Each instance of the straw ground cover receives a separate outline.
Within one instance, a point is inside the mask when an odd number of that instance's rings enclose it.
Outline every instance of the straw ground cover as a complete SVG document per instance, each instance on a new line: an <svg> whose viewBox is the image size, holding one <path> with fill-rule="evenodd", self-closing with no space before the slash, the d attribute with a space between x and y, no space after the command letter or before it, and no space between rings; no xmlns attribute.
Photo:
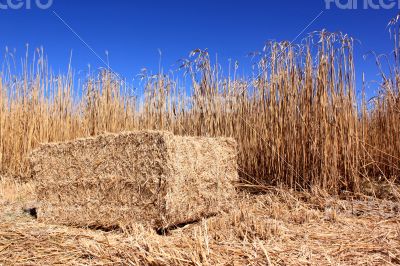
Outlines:
<svg viewBox="0 0 400 266"><path fill-rule="evenodd" d="M31 206L33 188L29 183L22 185L11 179L3 179L0 183L0 265L53 265L57 264L92 265L109 265L113 264L146 265L395 265L400 263L400 204L366 197L362 198L317 197L303 192L286 191L271 187L258 187L266 194L253 195L247 193L239 193L240 197L232 203L232 209L215 217L171 231L165 237L141 227L128 231L114 231L108 232L52 225L40 223L23 213L22 209Z"/></svg>

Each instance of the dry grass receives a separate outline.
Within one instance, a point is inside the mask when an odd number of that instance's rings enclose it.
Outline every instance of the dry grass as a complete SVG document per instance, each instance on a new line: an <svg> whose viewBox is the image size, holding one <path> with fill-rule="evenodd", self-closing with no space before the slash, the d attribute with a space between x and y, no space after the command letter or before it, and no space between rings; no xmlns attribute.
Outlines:
<svg viewBox="0 0 400 266"><path fill-rule="evenodd" d="M22 186L14 181L14 186L10 185L13 181L2 181L0 188L7 187L7 193L0 195L0 264L9 265L53 265L58 264L81 265L113 265L117 264L142 265L306 265L395 265L400 263L400 203L368 198L360 199L345 199L316 197L306 193L289 192L273 188L264 188L265 195L251 195L244 192L231 210L220 215L170 232L167 236L161 236L142 227L138 227L128 232L111 232L95 231L40 223L22 214L21 209L29 201L29 197L22 200L9 200L15 199L13 195L25 194L29 185Z"/></svg>
<svg viewBox="0 0 400 266"><path fill-rule="evenodd" d="M65 76L53 76L49 70L42 51L36 51L37 60L33 64L25 63L25 74L14 76L9 54L5 59L3 71L0 76L0 172L20 176L26 175L29 167L25 156L40 143L68 140L80 137L93 136L103 132L113 132L148 129L173 131L176 135L235 137L239 146L239 164L242 178L254 184L284 185L297 190L324 190L335 194L345 191L361 192L364 184L380 179L393 184L398 182L400 151L399 112L398 67L394 65L393 77L383 77L381 95L373 102L357 102L353 58L353 40L346 35L323 32L313 34L300 45L292 45L286 42L267 44L264 53L257 55L252 76L245 78L238 77L236 64L231 73L223 73L218 63L213 66L207 52L200 50L193 51L188 59L182 61L182 69L191 83L191 91L187 96L188 88L181 88L173 76L161 73L154 76L142 73L145 98L140 100L133 96L129 87L116 74L102 70L97 76L90 74L82 86L74 83L73 73L70 69ZM374 106L367 110L367 104Z"/></svg>

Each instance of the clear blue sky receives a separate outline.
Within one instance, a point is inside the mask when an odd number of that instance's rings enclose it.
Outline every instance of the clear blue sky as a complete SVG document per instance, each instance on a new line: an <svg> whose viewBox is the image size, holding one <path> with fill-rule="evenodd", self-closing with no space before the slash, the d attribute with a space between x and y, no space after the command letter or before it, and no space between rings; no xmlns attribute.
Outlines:
<svg viewBox="0 0 400 266"><path fill-rule="evenodd" d="M158 68L159 56L158 48L163 52L162 60L164 68L169 69L179 58L186 57L191 49L207 47L212 55L217 54L221 62L227 62L229 57L245 64L250 60L245 56L249 52L262 49L265 40L293 40L320 12L324 11L299 39L303 38L309 32L325 28L330 31L342 31L361 41L356 47L356 63L358 80L365 71L369 80L375 79L377 71L371 58L365 62L361 56L372 49L378 53L390 53L392 46L386 26L389 20L400 11L396 8L385 10L361 9L355 10L340 10L333 5L332 9L326 10L324 0L289 0L285 1L251 0L240 1L226 0L203 1L177 0L160 1L152 0L109 0L55 0L51 8L44 10L39 9L34 4L35 0L32 0L32 9L0 10L0 23L2 27L0 38L0 47L16 48L18 56L24 56L25 44L29 43L31 48L43 46L55 71L65 72L71 50L73 50L73 67L77 70L86 70L89 62L94 69L104 65L53 12L54 10L97 53L104 58L107 49L112 69L132 81L141 68L146 67L156 72ZM0 3L7 3L7 0L0 0ZM12 0L16 3L21 0Z"/></svg>

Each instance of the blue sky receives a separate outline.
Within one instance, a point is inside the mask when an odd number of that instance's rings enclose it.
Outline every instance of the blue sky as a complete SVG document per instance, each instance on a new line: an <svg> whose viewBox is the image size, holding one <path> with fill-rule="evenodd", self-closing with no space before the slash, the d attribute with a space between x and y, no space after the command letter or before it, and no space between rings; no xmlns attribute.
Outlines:
<svg viewBox="0 0 400 266"><path fill-rule="evenodd" d="M343 10L333 6L328 11L324 0L311 0L301 1L295 0L279 1L257 0L235 1L231 0L197 1L182 0L156 1L116 0L112 1L100 0L53 0L52 6L45 11L36 7L35 0L27 0L32 2L32 7L28 10L24 7L17 10L9 9L0 11L0 23L2 27L0 38L0 51L4 51L6 46L17 51L17 56L23 56L25 52L25 44L29 43L31 49L43 46L53 68L57 72L66 72L71 50L73 51L73 66L75 70L86 70L89 63L93 68L103 67L103 62L55 15L54 11L100 56L105 58L105 51L109 52L110 64L113 69L131 81L144 66L157 73L159 58L158 48L162 51L162 64L165 69L169 69L178 59L188 56L189 51L198 48L208 48L212 56L217 54L221 63L227 63L229 58L240 61L244 66L250 61L246 56L250 51L261 50L266 40L293 40L319 14L323 12L298 39L305 37L306 33L325 28L330 31L342 31L361 41L355 48L356 56L357 78L361 79L361 73L365 72L369 80L377 79L377 71L372 58L364 62L362 55L372 50L378 53L389 53L393 47L386 27L389 20L399 12L397 8L376 10L372 9ZM4 5L9 1L16 3L23 0L0 0ZM369 94L375 89L372 85Z"/></svg>

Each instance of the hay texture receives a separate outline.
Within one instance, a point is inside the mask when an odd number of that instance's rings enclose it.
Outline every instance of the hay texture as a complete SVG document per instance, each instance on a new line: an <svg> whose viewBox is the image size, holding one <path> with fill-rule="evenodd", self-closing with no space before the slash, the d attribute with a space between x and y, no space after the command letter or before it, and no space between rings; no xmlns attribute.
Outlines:
<svg viewBox="0 0 400 266"><path fill-rule="evenodd" d="M144 131L142 132L127 132L119 134L109 134L63 143L45 144L31 153L30 158L32 174L36 184L36 195L39 203L38 216L39 221L68 225L109 228L117 226L126 227L142 224L156 228L164 228L197 220L215 214L224 209L235 195L234 182L238 180L236 144L234 140L225 138L203 138L175 136L167 132Z"/></svg>

